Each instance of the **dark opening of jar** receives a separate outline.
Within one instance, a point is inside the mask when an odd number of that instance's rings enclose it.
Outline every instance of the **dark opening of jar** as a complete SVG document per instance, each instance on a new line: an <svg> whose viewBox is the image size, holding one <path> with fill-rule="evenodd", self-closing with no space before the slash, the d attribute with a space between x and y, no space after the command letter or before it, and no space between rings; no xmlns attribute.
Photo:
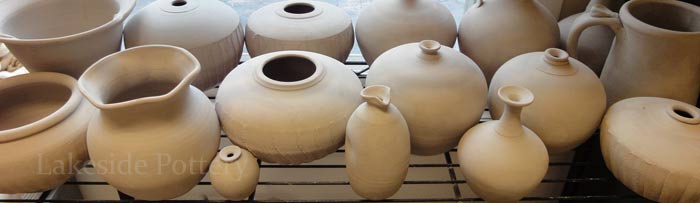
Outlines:
<svg viewBox="0 0 700 203"><path fill-rule="evenodd" d="M263 67L263 72L265 76L273 80L284 82L294 82L303 80L313 75L316 71L316 67L314 63L308 59L302 57L294 56L289 56L287 57L283 57L271 60Z"/></svg>
<svg viewBox="0 0 700 203"><path fill-rule="evenodd" d="M183 6L187 4L187 1L185 0L174 0L171 4L174 6Z"/></svg>
<svg viewBox="0 0 700 203"><path fill-rule="evenodd" d="M179 84L171 81L159 81L155 80L153 81L149 81L139 84L134 85L115 92L108 101L108 103L119 103L137 99L145 97L149 97L165 95L174 89Z"/></svg>
<svg viewBox="0 0 700 203"><path fill-rule="evenodd" d="M673 111L680 116L685 118L694 119L694 116L690 113L684 110L680 109L674 109Z"/></svg>
<svg viewBox="0 0 700 203"><path fill-rule="evenodd" d="M645 23L655 27L680 32L700 32L700 13L695 12L689 8L684 7L666 2L643 2L645 3L630 4L629 11L632 16Z"/></svg>
<svg viewBox="0 0 700 203"><path fill-rule="evenodd" d="M313 5L306 3L296 3L288 5L284 8L284 10L285 12L295 14L304 14L309 13L314 11L315 9L313 6Z"/></svg>
<svg viewBox="0 0 700 203"><path fill-rule="evenodd" d="M0 131L8 130L24 126L28 124L33 123L42 119L59 110L70 98L73 92L68 88L59 84L45 83L29 84L14 87L0 91Z"/></svg>

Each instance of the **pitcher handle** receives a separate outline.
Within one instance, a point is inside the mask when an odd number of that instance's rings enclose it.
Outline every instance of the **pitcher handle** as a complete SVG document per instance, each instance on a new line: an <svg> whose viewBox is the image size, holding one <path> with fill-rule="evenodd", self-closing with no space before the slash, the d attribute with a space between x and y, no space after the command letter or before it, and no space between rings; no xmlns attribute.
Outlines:
<svg viewBox="0 0 700 203"><path fill-rule="evenodd" d="M590 27L600 25L604 25L610 27L617 35L623 26L621 22L618 14L610 10L606 7L601 4L597 4L592 6L589 11L578 17L571 26L571 30L568 36L567 41L567 51L571 57L577 58L577 55L579 38L584 30Z"/></svg>

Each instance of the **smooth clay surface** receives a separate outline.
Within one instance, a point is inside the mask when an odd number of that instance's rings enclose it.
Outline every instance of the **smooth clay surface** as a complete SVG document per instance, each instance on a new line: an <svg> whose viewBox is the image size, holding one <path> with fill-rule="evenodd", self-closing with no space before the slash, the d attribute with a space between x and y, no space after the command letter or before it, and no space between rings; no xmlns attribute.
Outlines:
<svg viewBox="0 0 700 203"><path fill-rule="evenodd" d="M234 145L231 145L223 148L213 160L209 169L209 175L212 185L217 192L229 200L242 200L248 198L255 190L259 179L260 169L257 160L251 153L246 150Z"/></svg>
<svg viewBox="0 0 700 203"><path fill-rule="evenodd" d="M586 30L581 34L580 41L578 45L578 55L577 59L585 64L598 75L600 75L604 66L606 60L611 48L613 40L615 39L615 33L609 28L602 25L594 26ZM592 15L592 12L584 12L572 15L561 20L558 24L560 31L560 37L559 44L562 49L566 50L566 44L573 22L582 15ZM609 0L591 0L586 8L589 10L596 5L607 6L611 5Z"/></svg>

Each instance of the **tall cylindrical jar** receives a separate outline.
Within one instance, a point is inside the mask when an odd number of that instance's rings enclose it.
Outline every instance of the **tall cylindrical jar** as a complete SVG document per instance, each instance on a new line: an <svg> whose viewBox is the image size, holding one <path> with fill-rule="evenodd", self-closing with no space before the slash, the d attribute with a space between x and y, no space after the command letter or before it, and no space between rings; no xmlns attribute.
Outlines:
<svg viewBox="0 0 700 203"><path fill-rule="evenodd" d="M97 173L119 191L138 199L149 200L161 200L175 198L187 192L201 180L218 149L220 140L220 128L214 108L207 96L190 84L197 76L200 66L195 57L184 49L165 45L149 45L133 48L107 56L91 66L79 80L79 86L82 93L99 111L92 117L88 129L87 142L90 157Z"/></svg>
<svg viewBox="0 0 700 203"><path fill-rule="evenodd" d="M392 88L393 104L399 108L407 121L411 135L411 153L421 155L433 155L446 152L455 147L463 134L480 120L486 106L487 98L487 86L483 75L477 65L470 59L457 51L432 40L425 40L419 43L412 43L403 45L390 50L380 56L369 71L366 82L367 85L384 85Z"/></svg>
<svg viewBox="0 0 700 203"><path fill-rule="evenodd" d="M367 199L376 200L386 199L396 193L400 188L407 175L410 156L410 136L408 127L405 120L397 107L391 104L390 87L377 85L365 88L361 93L362 97L367 101L358 107L351 116L346 131L345 156L350 184L355 193Z"/></svg>
<svg viewBox="0 0 700 203"><path fill-rule="evenodd" d="M237 66L242 54L244 42L244 32L240 18L237 12L221 1L201 0L159 0L150 4L135 14L126 24L124 34L124 40L126 48L150 44L165 44L185 48L197 58L201 65L201 72L192 83L195 87L206 90L219 84L232 69Z"/></svg>
<svg viewBox="0 0 700 203"><path fill-rule="evenodd" d="M581 42L578 46L579 54L577 59L584 63L598 75L600 75L610 50L613 41L615 37L615 33L609 28L603 25L599 25L590 28L583 32L580 40ZM596 15L592 13L592 7L597 6L610 6L610 0L591 0L587 7L586 12L575 14L565 18L558 23L560 31L560 37L559 44L562 49L566 50L566 42L571 29L571 27L575 19L582 15Z"/></svg>
<svg viewBox="0 0 700 203"><path fill-rule="evenodd" d="M213 160L209 169L209 175L212 185L217 192L219 194L230 200L242 200L250 196L255 190L259 179L260 169L257 160L250 152L235 145L231 145L223 148Z"/></svg>
<svg viewBox="0 0 700 203"><path fill-rule="evenodd" d="M343 62L347 59L354 44L354 31L351 19L343 9L321 1L303 0L288 0L270 4L258 9L249 16L246 28L246 46L252 58L271 52L289 50L298 50L319 53Z"/></svg>

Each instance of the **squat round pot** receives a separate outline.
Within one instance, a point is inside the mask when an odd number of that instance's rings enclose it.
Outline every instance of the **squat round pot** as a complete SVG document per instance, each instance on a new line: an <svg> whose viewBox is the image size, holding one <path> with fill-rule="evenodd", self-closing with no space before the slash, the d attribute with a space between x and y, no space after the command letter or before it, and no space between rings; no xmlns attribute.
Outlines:
<svg viewBox="0 0 700 203"><path fill-rule="evenodd" d="M256 159L252 154L246 150L234 145L231 145L223 148L213 160L209 169L209 175L212 185L217 192L229 200L242 200L250 196L255 191L259 178L259 174L260 170Z"/></svg>

